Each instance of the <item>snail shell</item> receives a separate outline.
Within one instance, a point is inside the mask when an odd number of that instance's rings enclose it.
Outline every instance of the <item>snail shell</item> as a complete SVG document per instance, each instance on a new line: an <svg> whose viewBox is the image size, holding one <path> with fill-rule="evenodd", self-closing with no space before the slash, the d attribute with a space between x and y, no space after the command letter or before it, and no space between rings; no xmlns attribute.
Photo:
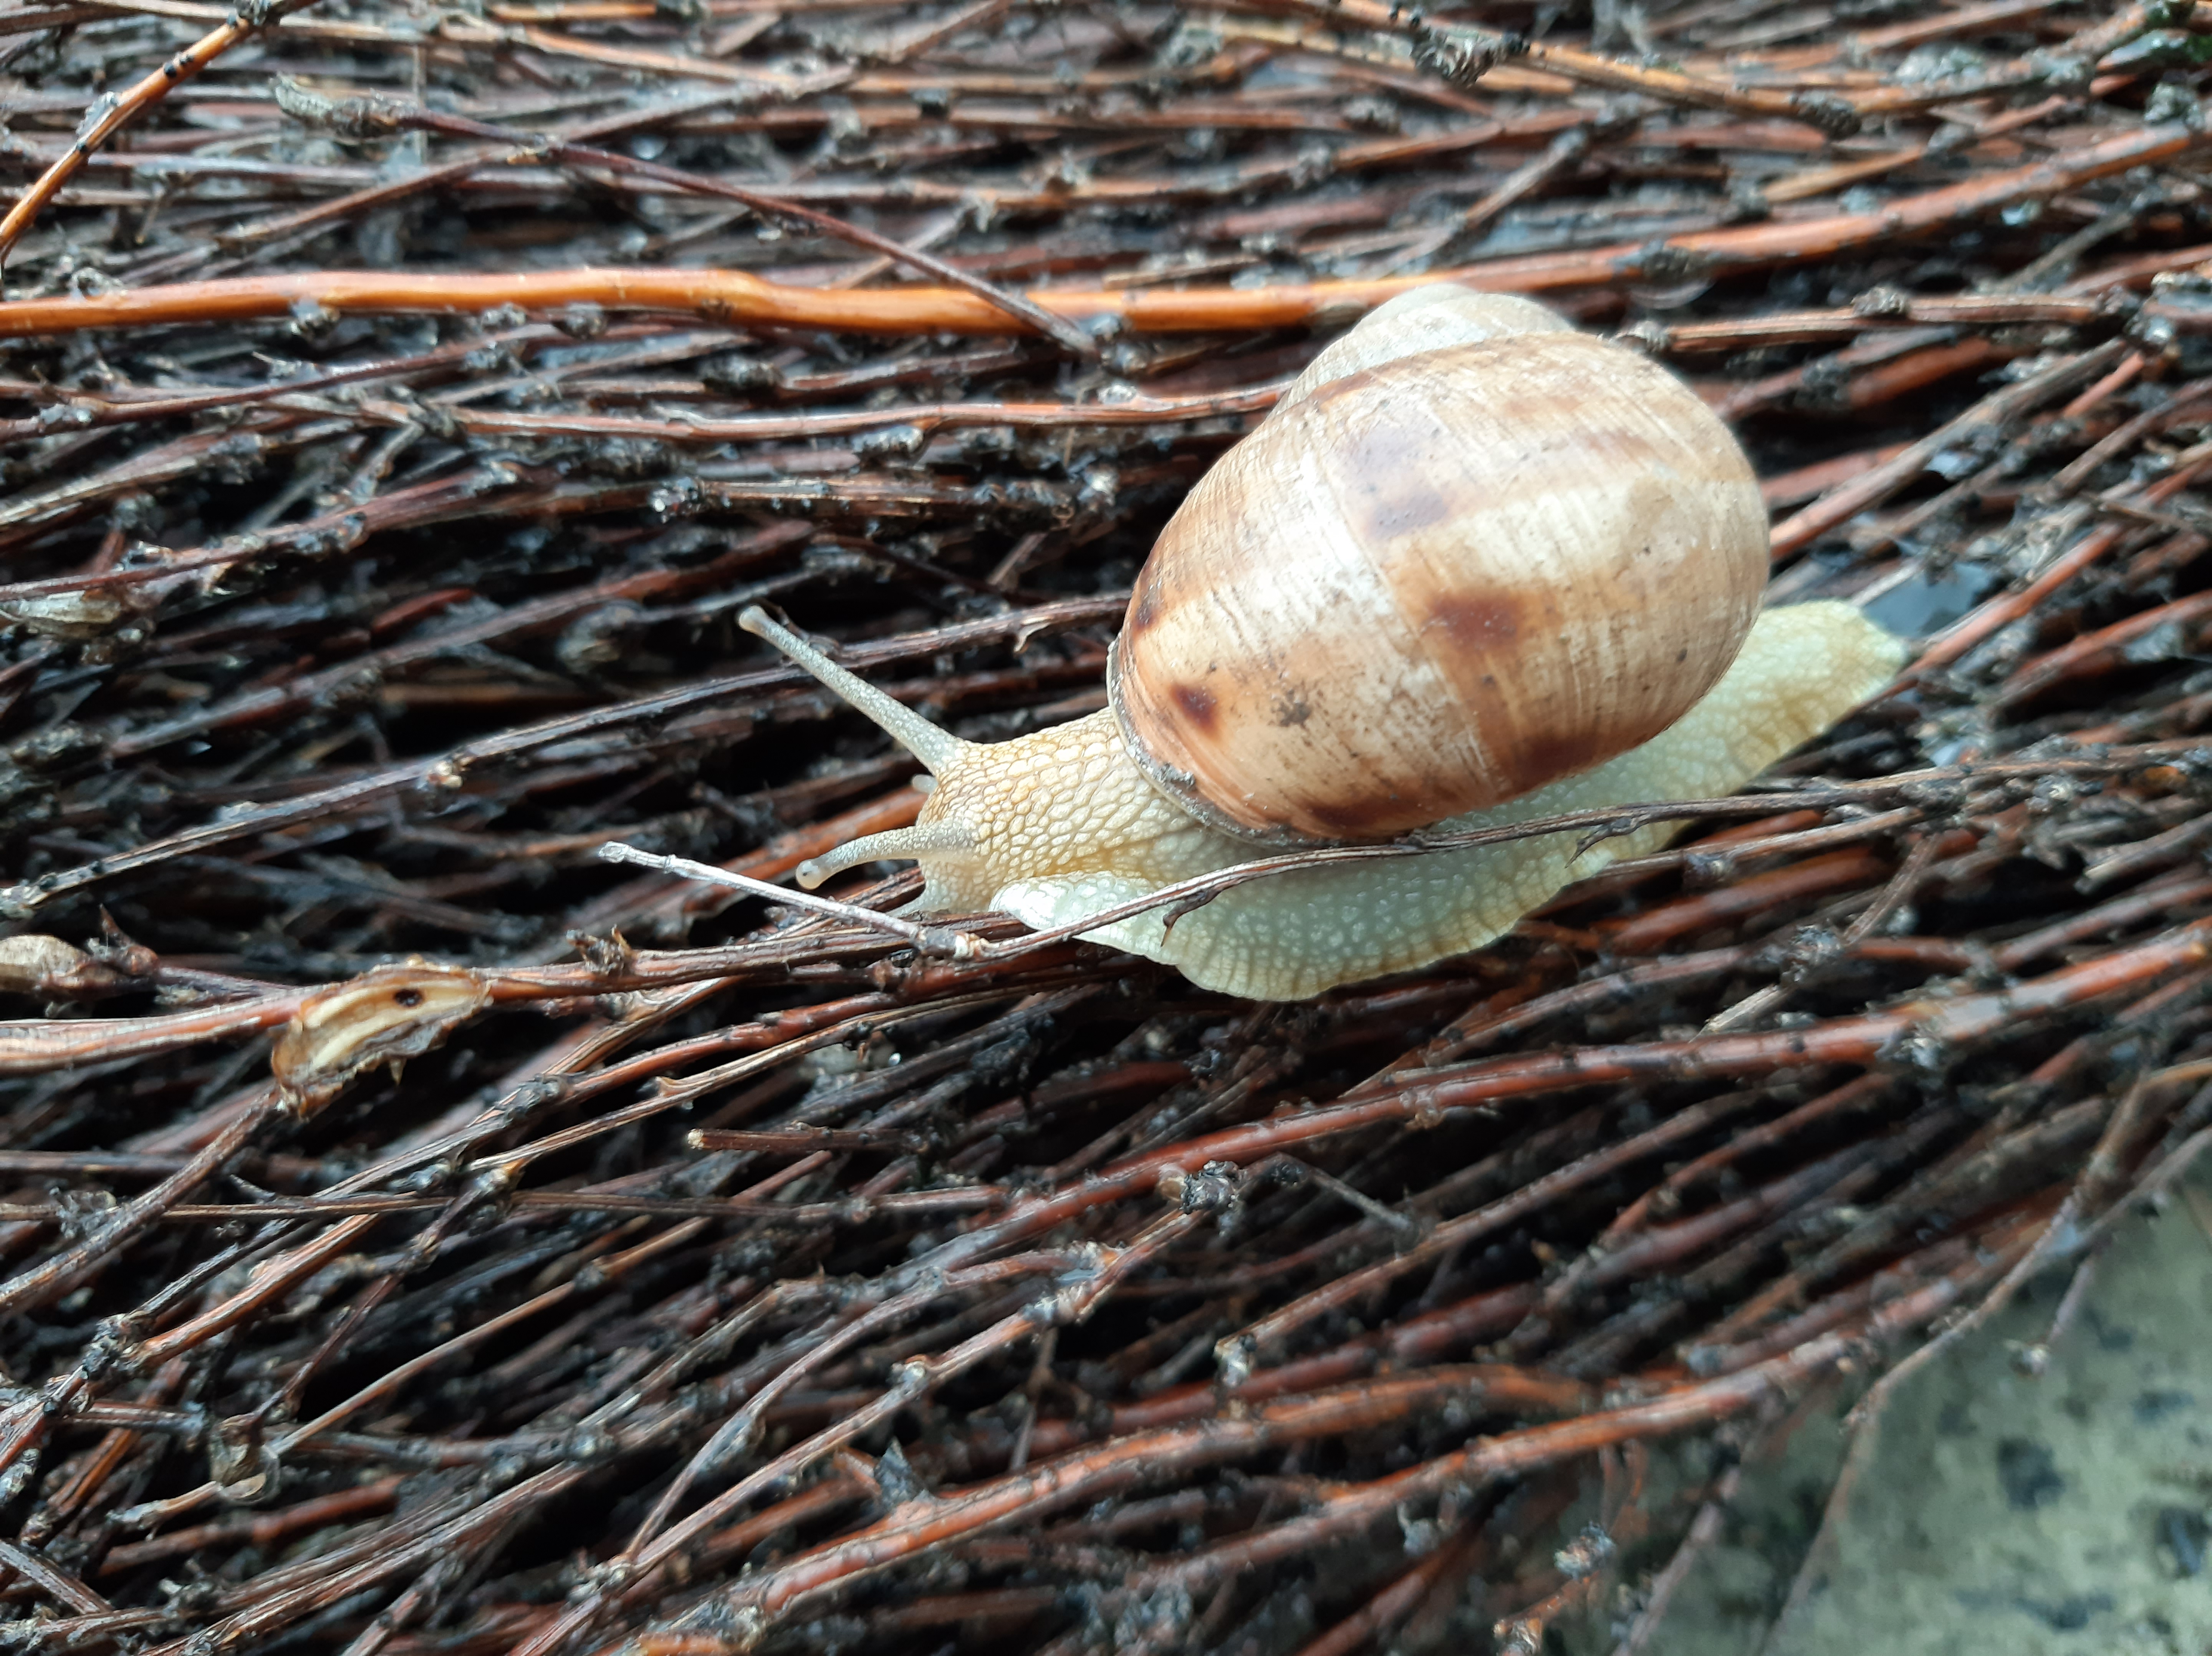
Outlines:
<svg viewBox="0 0 2212 1656"><path fill-rule="evenodd" d="M1165 528L1138 580L1109 681L1124 735L1153 780L1210 825L1279 843L1378 839L1503 802L1641 744L1670 725L1716 685L1748 634L1767 575L1767 521L1753 470L1722 423L1675 377L1633 351L1571 331L1530 301L1423 289L1376 311L1248 438L1206 474ZM1490 337L1436 343L1444 318L1492 325ZM1407 343L1419 349L1356 367L1360 358Z"/></svg>
<svg viewBox="0 0 2212 1656"><path fill-rule="evenodd" d="M1101 713L1003 744L965 743L854 678L755 608L740 618L906 745L936 779L915 827L855 841L798 870L809 888L841 869L882 858L918 858L926 875L915 912L1004 910L1039 928L1066 924L1289 844L1382 839L1416 827L1455 833L1572 811L1726 794L1879 690L1903 660L1898 642L1840 603L1758 612L1767 560L1765 519L1752 470L1725 428L1680 381L1633 352L1586 337L1528 301L1431 287L1386 304L1323 352L1261 425L1193 490L1140 574ZM1577 835L1297 870L1239 885L1171 922L1157 910L1084 935L1176 966L1197 984L1260 999L1293 999L1481 946L1571 881L1665 842L1663 825L1577 850Z"/></svg>

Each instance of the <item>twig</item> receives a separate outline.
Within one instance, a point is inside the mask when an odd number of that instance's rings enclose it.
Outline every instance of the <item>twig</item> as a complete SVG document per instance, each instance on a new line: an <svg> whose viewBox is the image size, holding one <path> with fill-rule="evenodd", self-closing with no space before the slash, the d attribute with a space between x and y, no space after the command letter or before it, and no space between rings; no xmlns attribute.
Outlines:
<svg viewBox="0 0 2212 1656"><path fill-rule="evenodd" d="M242 0L227 21L119 94L103 94L87 113L68 149L24 192L0 220L0 265L37 218L97 149L123 126L143 114L175 87L191 79L228 50L311 3L313 0Z"/></svg>
<svg viewBox="0 0 2212 1656"><path fill-rule="evenodd" d="M1504 258L1431 275L1232 289L1038 290L1025 297L1063 320L1082 323L1113 319L1133 334L1291 326L1367 309L1418 284L1447 279L1488 291L1548 292L1595 285L1773 268L1833 257L1849 249L1913 237L2027 200L2048 198L2111 174L2179 158L2209 142L2201 128L2176 122L2148 125L2045 161L1825 219L1694 233L1647 244L1620 244L1584 252ZM743 272L639 269L447 277L354 271L221 279L92 296L0 302L0 338L52 335L90 329L285 318L304 305L336 315L481 313L510 306L548 314L577 305L684 314L744 325L887 333L1002 334L1009 331L1006 310L962 289L807 289L767 282Z"/></svg>

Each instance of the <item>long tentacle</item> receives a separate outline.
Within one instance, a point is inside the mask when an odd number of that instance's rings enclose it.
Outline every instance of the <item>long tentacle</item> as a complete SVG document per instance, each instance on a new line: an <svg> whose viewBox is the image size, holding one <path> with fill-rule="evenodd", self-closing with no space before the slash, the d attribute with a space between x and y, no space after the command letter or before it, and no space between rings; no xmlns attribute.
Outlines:
<svg viewBox="0 0 2212 1656"><path fill-rule="evenodd" d="M928 720L841 667L787 629L773 621L757 605L742 610L738 621L745 630L762 637L890 734L937 776L975 746L932 724ZM912 855L908 852L884 855Z"/></svg>

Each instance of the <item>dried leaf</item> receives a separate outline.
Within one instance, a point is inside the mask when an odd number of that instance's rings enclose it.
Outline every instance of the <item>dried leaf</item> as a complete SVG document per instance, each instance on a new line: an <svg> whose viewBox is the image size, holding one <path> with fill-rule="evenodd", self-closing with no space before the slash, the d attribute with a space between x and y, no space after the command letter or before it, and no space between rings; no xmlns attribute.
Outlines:
<svg viewBox="0 0 2212 1656"><path fill-rule="evenodd" d="M287 1097L304 1113L321 1106L337 1095L354 1075L377 1064L395 1063L434 1049L485 1005L488 993L482 974L414 959L402 964L380 967L307 999L276 1041L271 1056L273 1073Z"/></svg>

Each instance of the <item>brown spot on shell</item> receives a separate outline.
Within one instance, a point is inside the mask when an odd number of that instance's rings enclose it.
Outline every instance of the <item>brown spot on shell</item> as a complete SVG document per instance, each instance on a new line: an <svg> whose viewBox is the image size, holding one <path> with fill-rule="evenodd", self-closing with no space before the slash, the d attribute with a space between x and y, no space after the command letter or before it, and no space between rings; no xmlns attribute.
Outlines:
<svg viewBox="0 0 2212 1656"><path fill-rule="evenodd" d="M1141 583L1134 595L1125 621L1125 632L1133 635L1139 634L1151 628L1159 618L1160 600L1158 587L1149 581Z"/></svg>
<svg viewBox="0 0 2212 1656"><path fill-rule="evenodd" d="M1301 804L1302 813L1325 830L1328 837L1349 840L1371 840L1387 837L1400 831L1395 825L1404 816L1403 802L1394 798L1376 801L1371 809L1347 803L1310 801Z"/></svg>
<svg viewBox="0 0 2212 1656"><path fill-rule="evenodd" d="M1209 734L1213 733L1218 719L1218 700L1214 694L1201 686L1178 684L1171 692L1174 700L1182 712L1199 731Z"/></svg>
<svg viewBox="0 0 2212 1656"><path fill-rule="evenodd" d="M1429 449L1442 433L1407 432L1383 417L1353 438L1347 453L1335 463L1342 503L1355 517L1354 529L1368 542L1383 544L1406 539L1453 521L1462 507L1452 493L1435 487L1428 479L1437 472Z"/></svg>
<svg viewBox="0 0 2212 1656"><path fill-rule="evenodd" d="M1437 596L1429 610L1429 624L1443 630L1455 649L1473 653L1510 646L1522 634L1525 618L1523 602L1508 593Z"/></svg>
<svg viewBox="0 0 2212 1656"><path fill-rule="evenodd" d="M1305 697L1295 688L1276 697L1271 705L1272 721L1279 728L1293 728L1304 725L1311 716L1312 709Z"/></svg>
<svg viewBox="0 0 2212 1656"><path fill-rule="evenodd" d="M1589 769L1609 757L1620 749L1589 733L1574 733L1562 735L1534 736L1508 757L1516 794L1523 793Z"/></svg>

